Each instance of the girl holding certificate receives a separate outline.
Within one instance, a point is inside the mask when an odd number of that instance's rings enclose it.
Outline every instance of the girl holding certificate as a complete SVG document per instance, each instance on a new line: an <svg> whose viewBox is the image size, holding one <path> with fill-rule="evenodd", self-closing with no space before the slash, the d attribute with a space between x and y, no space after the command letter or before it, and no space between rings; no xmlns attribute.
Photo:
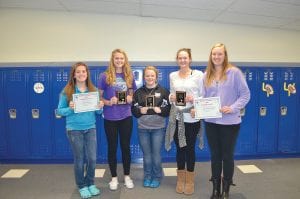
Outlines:
<svg viewBox="0 0 300 199"><path fill-rule="evenodd" d="M144 177L143 186L146 187L156 188L160 186L160 182L162 177L161 152L162 147L165 134L166 118L169 114L170 109L169 98L169 91L159 85L157 81L158 75L158 70L153 66L147 66L143 72L143 76L145 81L145 85L140 88L134 93L134 97L131 110L134 116L138 118L138 131L139 143L142 149L144 155L143 159Z"/></svg>
<svg viewBox="0 0 300 199"><path fill-rule="evenodd" d="M240 127L241 119L240 110L245 107L250 99L250 92L245 79L242 73L239 69L228 62L228 56L226 48L224 44L218 43L212 47L209 58L208 65L205 72L203 81L204 81L203 97L220 97L222 118L217 118L205 119L205 123L206 133L211 155L211 180L213 184L213 191L210 199L217 199L220 197L223 199L227 199L229 196L229 191L230 185L233 185L234 161L234 151ZM222 195L220 192L221 180L222 182ZM222 172L224 177L221 179Z"/></svg>
<svg viewBox="0 0 300 199"><path fill-rule="evenodd" d="M192 118L190 112L193 106L193 100L201 96L202 80L203 73L198 70L193 70L189 67L192 61L191 50L186 48L182 48L177 51L176 59L179 66L179 71L172 72L170 75L170 101L172 104L166 136L166 149L169 150L173 139L175 141L177 153L176 152L177 170L177 182L176 189L177 193L183 193L189 195L194 193L194 182L195 148L196 138L200 130L200 120Z"/></svg>
<svg viewBox="0 0 300 199"><path fill-rule="evenodd" d="M104 124L108 147L108 152L107 156L112 179L109 184L110 190L118 190L117 163L117 155L118 139L120 138L124 176L124 183L126 187L130 189L134 187L133 181L130 177L130 166L131 162L130 143L132 132L132 120L131 105L133 93L136 89L134 78L126 53L120 49L115 49L112 53L109 65L106 71L101 74L99 84L100 93L105 105L103 110Z"/></svg>
<svg viewBox="0 0 300 199"><path fill-rule="evenodd" d="M102 114L103 101L100 101L97 108L98 110L86 112L74 113L74 103L72 99L73 94L93 92L97 92L97 88L93 84L90 78L90 73L87 65L81 61L73 65L71 69L69 80L67 84L61 93L57 110L57 115L66 116L66 122L67 136L72 148L74 159L74 169L75 179L81 198L88 198L100 194L100 190L94 185L94 181L96 162L97 143L96 132L96 119L95 114Z"/></svg>

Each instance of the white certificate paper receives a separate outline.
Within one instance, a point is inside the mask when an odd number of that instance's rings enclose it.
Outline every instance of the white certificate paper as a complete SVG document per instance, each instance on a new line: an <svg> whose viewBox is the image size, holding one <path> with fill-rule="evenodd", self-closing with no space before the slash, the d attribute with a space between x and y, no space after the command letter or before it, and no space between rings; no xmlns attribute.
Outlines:
<svg viewBox="0 0 300 199"><path fill-rule="evenodd" d="M222 113L220 111L221 105L220 101L220 97L211 97L207 98L196 98L194 101L195 115L195 119L201 119L216 118L220 118L222 117Z"/></svg>
<svg viewBox="0 0 300 199"><path fill-rule="evenodd" d="M81 93L73 94L74 110L75 113L85 112L99 110L98 104L99 102L99 93L97 92L89 92L87 93Z"/></svg>

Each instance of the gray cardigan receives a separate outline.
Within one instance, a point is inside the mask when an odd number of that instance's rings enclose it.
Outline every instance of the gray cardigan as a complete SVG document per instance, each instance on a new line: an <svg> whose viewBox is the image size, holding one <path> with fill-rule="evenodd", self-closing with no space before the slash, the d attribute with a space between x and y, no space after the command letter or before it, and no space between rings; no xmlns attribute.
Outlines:
<svg viewBox="0 0 300 199"><path fill-rule="evenodd" d="M176 125L176 117L178 117L178 134L179 146L180 148L186 146L185 128L184 125L183 113L188 113L194 107L183 108L185 109L179 109L173 104L172 103L171 107L168 124L165 137L165 148L168 152L171 148L171 144L174 138L173 138L175 133ZM201 123L200 129L197 136L198 136L199 140L199 148L202 149L204 148L203 135L203 126Z"/></svg>

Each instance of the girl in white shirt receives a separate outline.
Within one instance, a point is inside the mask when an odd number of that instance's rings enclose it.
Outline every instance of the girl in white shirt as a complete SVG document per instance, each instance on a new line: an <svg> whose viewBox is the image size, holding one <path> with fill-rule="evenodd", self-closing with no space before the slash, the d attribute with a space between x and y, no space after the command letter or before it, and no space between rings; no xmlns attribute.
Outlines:
<svg viewBox="0 0 300 199"><path fill-rule="evenodd" d="M192 118L190 113L189 108L192 108L194 99L202 96L202 81L203 73L198 70L193 70L189 67L192 61L191 50L187 48L182 48L177 51L176 61L179 66L179 70L171 73L170 76L170 102L175 103L180 99L176 99L176 91L185 92L185 104L182 106L176 106L177 109L181 110L185 110L183 114L184 128L185 132L184 133L186 144L187 145L182 147L181 143L181 137L178 132L178 123L180 126L178 115L177 116L176 126L174 135L174 139L176 146L177 154L176 152L177 170L177 182L176 189L177 193L183 193L189 195L194 193L194 177L195 155L195 146L197 134L199 133L200 127L200 121L196 119Z"/></svg>

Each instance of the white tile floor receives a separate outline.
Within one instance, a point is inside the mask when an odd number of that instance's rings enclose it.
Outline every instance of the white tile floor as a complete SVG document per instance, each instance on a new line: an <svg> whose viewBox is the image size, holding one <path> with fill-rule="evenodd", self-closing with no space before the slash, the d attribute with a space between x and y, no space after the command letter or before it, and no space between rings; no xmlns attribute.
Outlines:
<svg viewBox="0 0 300 199"><path fill-rule="evenodd" d="M6 173L1 176L1 178L21 178L30 170L28 169L9 169ZM237 165L236 167L242 172L246 174L249 173L261 173L262 171L257 166L253 165ZM163 168L163 172L165 177L174 176L178 175L177 174L177 168ZM95 172L95 178L103 178L104 175L106 171L106 169L96 169Z"/></svg>
<svg viewBox="0 0 300 199"><path fill-rule="evenodd" d="M1 178L21 178L30 170L28 169L9 169L6 173L1 176Z"/></svg>

